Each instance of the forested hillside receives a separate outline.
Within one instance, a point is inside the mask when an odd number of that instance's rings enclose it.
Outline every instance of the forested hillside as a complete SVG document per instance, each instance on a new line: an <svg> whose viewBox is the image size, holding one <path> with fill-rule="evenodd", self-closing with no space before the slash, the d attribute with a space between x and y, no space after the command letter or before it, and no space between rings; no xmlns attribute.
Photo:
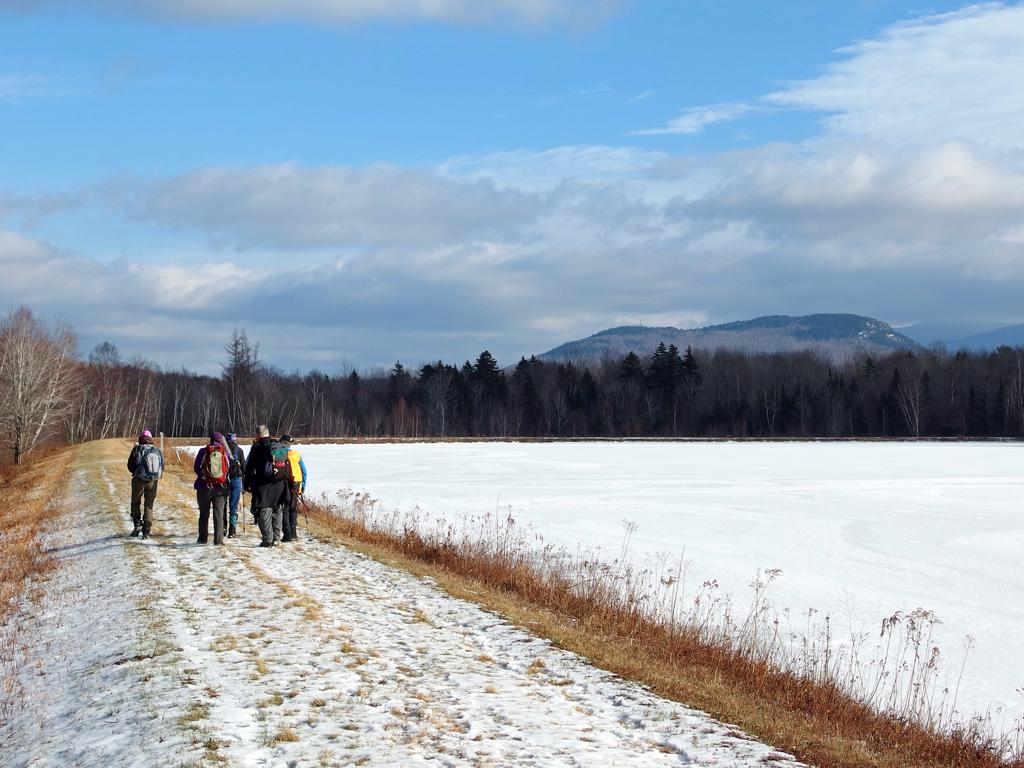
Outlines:
<svg viewBox="0 0 1024 768"><path fill-rule="evenodd" d="M851 314L831 313L793 317L782 315L760 317L749 320L689 329L670 327L625 326L604 330L586 338L565 343L540 355L542 359L577 362L612 355L622 356L631 351L644 355L650 355L659 343L674 344L681 349L688 347L706 351L725 350L752 353L795 352L808 351L836 362L843 362L859 355L872 354L877 355L899 350L913 350L919 347L916 342L880 320Z"/></svg>

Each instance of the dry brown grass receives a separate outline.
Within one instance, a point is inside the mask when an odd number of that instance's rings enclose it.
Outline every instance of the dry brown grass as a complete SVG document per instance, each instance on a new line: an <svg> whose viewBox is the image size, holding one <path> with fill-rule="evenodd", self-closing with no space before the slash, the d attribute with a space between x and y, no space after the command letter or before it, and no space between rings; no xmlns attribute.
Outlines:
<svg viewBox="0 0 1024 768"><path fill-rule="evenodd" d="M25 657L18 614L41 596L42 592L34 588L45 573L55 567L57 560L45 547L43 537L48 527L63 511L62 486L68 476L70 465L75 455L74 449L39 449L28 456L20 467L6 465L0 468L0 726L10 717L21 695L17 674Z"/></svg>
<svg viewBox="0 0 1024 768"><path fill-rule="evenodd" d="M276 733L273 738L273 743L299 742L299 736L295 730L288 726L282 726Z"/></svg>
<svg viewBox="0 0 1024 768"><path fill-rule="evenodd" d="M433 579L454 595L481 603L608 670L650 686L656 693L700 708L820 768L898 768L940 766L951 768L1022 768L1024 762L1019 743L1001 736L982 718L958 724L943 710L929 709L935 693L929 632L933 618L924 613L898 617L889 628L893 654L912 676L869 704L850 693L848 673L857 666L855 657L843 660L826 621L822 633L787 642L767 611L764 592L773 575L758 580L750 610L736 614L727 603L716 602L713 588L704 588L683 616L665 601L655 605L645 583L625 567L568 559L563 552L533 550L517 541L510 525L492 525L486 538L468 538L450 527L425 534L416 521L374 514L371 500L356 495L331 506L310 504L310 518L320 530L369 555ZM670 593L677 584L671 575L658 578ZM910 693L901 698L906 683Z"/></svg>

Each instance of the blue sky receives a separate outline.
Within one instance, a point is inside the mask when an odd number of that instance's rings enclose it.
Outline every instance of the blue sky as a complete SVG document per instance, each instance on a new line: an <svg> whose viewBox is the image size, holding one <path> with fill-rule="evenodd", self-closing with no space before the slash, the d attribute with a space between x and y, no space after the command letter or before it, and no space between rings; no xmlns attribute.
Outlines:
<svg viewBox="0 0 1024 768"><path fill-rule="evenodd" d="M167 366L215 370L222 338L240 326L262 341L266 358L284 367L329 368L471 357L488 346L504 363L623 321L688 325L741 319L764 313L859 312L897 323L957 319L995 324L1024 321L1018 299L1024 274L1021 155L1024 132L1024 11L1020 4L904 3L576 2L572 0L388 0L213 0L55 3L0 0L0 262L11 279L0 285L0 302L67 319L81 332L83 349L105 338ZM270 306L287 311L287 321L265 319Z"/></svg>

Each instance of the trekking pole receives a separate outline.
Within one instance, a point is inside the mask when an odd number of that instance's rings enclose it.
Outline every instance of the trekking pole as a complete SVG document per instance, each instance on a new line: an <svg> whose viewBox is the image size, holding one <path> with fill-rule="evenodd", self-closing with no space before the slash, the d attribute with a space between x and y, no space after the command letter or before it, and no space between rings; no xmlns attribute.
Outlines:
<svg viewBox="0 0 1024 768"><path fill-rule="evenodd" d="M304 499L304 495L300 493L298 497L303 509L303 513L306 523L307 528L307 532L309 531L308 510L308 506Z"/></svg>

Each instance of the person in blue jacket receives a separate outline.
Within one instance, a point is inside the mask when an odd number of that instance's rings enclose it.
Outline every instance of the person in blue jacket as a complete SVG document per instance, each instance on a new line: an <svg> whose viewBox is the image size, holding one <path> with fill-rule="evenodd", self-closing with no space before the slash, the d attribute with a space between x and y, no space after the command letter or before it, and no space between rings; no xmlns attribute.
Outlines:
<svg viewBox="0 0 1024 768"><path fill-rule="evenodd" d="M244 451L238 442L236 433L231 432L227 436L227 441L231 463L230 474L229 517L227 521L227 535L230 539L236 536L239 503L243 492L243 478L246 459Z"/></svg>
<svg viewBox="0 0 1024 768"><path fill-rule="evenodd" d="M283 517L283 531L282 542L288 542L297 540L298 505L304 492L308 478L306 466L299 452L294 446L292 437L286 434L281 437L281 442L289 447L288 456L291 478L289 486L290 496L289 505Z"/></svg>

